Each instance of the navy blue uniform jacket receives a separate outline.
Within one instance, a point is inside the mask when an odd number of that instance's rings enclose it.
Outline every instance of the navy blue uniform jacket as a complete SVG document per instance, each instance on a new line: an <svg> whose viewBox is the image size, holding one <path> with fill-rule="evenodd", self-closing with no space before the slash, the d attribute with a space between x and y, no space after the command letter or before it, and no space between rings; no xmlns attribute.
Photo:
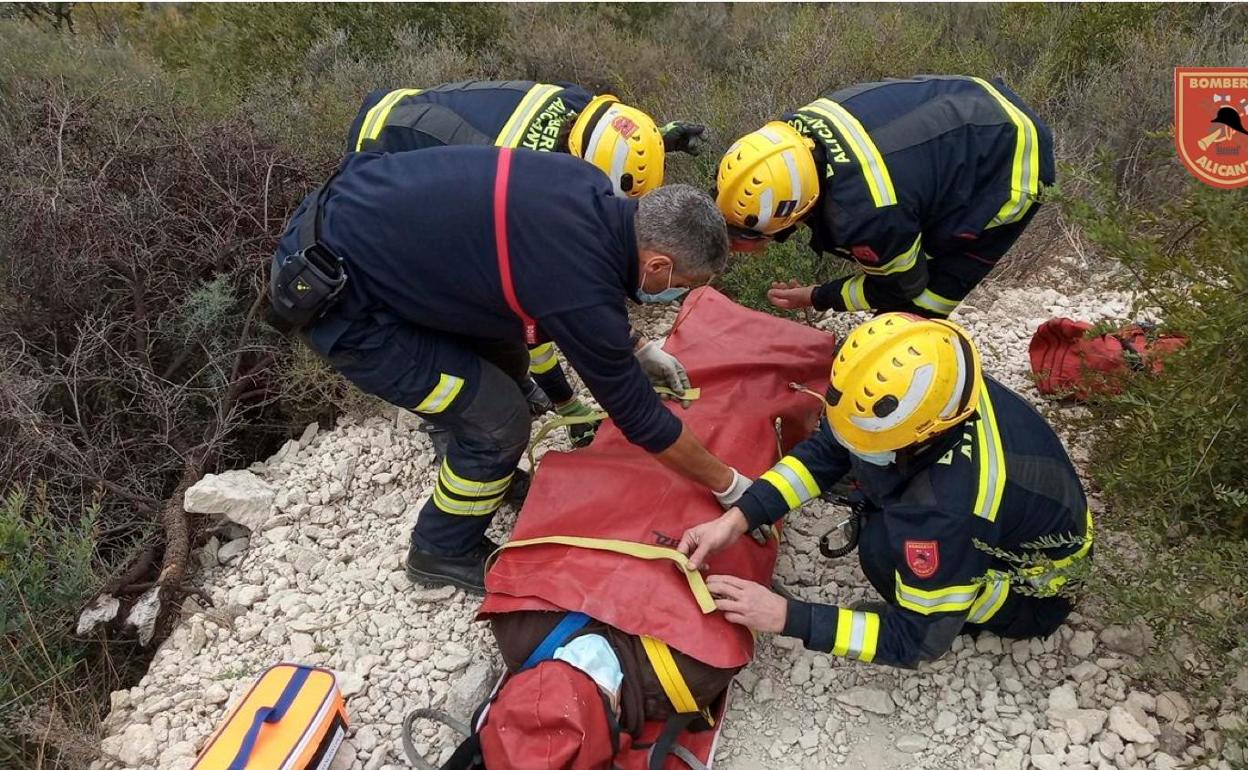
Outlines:
<svg viewBox="0 0 1248 770"><path fill-rule="evenodd" d="M876 511L871 513L887 531L889 551L884 564L865 564L863 568L892 577L896 594L888 598L895 607L885 614L798 602L790 604L790 626L800 626L808 647L864 661L906 666L942 655L965 623L985 624L1015 591L1042 596L1053 595L1065 581L1062 568L1089 553L1092 540L1091 513L1080 481L1057 435L1038 412L1013 392L986 376L976 415L938 439L925 453L882 467L860 462L838 443L826 423L753 484L739 503L751 527L773 522L835 483L851 469ZM984 547L1015 554L1042 554L1040 568L1023 575ZM810 613L795 619L794 612Z"/></svg>
<svg viewBox="0 0 1248 770"><path fill-rule="evenodd" d="M348 282L335 317L352 318L372 312L385 312L422 328L489 340L524 342L523 326L504 298L495 240L494 184L500 152L513 153L505 208L513 284L521 307L536 320L541 333L555 342L629 440L654 453L674 443L683 426L661 402L634 357L625 300L634 295L638 284L638 254L634 228L636 201L614 197L607 176L590 164L568 155L476 146L453 146L390 154L358 153L346 156L323 205L321 241L345 261ZM350 321L317 324L309 330L321 349L328 349ZM297 250L298 222L309 213L310 201L305 199L281 240L279 254Z"/></svg>

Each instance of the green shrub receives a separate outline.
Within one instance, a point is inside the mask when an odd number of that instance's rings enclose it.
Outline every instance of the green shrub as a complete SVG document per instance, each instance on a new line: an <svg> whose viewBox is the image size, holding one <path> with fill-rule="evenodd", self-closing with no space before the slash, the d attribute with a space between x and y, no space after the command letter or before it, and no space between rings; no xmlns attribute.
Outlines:
<svg viewBox="0 0 1248 770"><path fill-rule="evenodd" d="M108 689L115 681L111 676L100 677L100 666L90 658L94 648L73 636L75 620L84 598L100 587L102 580L96 555L99 507L90 507L79 516L67 519L55 515L41 489L30 495L14 487L0 498L0 702L0 766L18 767L38 741L38 726L67 725L88 734L94 730L94 701L107 697ZM83 676L90 670L97 676Z"/></svg>
<svg viewBox="0 0 1248 770"><path fill-rule="evenodd" d="M1163 640L1162 650L1177 646L1196 662L1198 673L1211 677L1226 670L1220 663L1231 649L1248 646L1248 452L1248 377L1248 263L1244 250L1248 240L1248 191L1217 190L1190 179L1179 188L1181 198L1156 208L1125 205L1110 180L1101 178L1089 200L1067 200L1066 209L1104 256L1118 261L1129 271L1131 287L1140 292L1140 304L1160 311L1166 329L1188 336L1187 346L1164 360L1164 369L1156 375L1134 374L1121 394L1102 397L1092 405L1093 424L1109 427L1098 430L1092 474L1123 526L1136 534L1146 547L1147 558L1126 559L1106 576L1118 612L1150 621Z"/></svg>
<svg viewBox="0 0 1248 770"><path fill-rule="evenodd" d="M483 50L498 33L502 19L497 7L490 4L440 3L414 4L363 3L277 4L253 3L223 4L169 5L143 15L131 42L145 47L171 69L186 71L218 88L237 93L250 84L269 81L287 81L296 76L309 51L338 34L346 41L346 54L355 59L374 62L389 56L396 33L421 31L461 41L467 51Z"/></svg>

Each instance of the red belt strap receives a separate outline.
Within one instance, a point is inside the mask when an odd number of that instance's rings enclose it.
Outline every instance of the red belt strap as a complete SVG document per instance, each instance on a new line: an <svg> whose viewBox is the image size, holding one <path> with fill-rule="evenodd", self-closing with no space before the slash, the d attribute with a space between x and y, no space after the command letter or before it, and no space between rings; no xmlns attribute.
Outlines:
<svg viewBox="0 0 1248 770"><path fill-rule="evenodd" d="M512 152L510 148L501 148L499 152L494 191L494 229L499 271L503 294L509 307L523 323L526 344L532 345L538 343L536 324L533 318L524 311L517 298L512 277L506 219L508 197L507 193Z"/></svg>

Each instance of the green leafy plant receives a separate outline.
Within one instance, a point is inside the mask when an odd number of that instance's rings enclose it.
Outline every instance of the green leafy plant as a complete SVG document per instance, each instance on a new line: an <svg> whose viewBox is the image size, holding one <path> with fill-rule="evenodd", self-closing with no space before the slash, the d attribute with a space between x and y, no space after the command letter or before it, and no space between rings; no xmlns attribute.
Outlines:
<svg viewBox="0 0 1248 770"><path fill-rule="evenodd" d="M1186 336L1186 346L1165 358L1160 373L1134 372L1123 379L1121 393L1102 395L1090 404L1090 427L1096 425L1091 472L1121 526L1131 531L1144 549L1136 559L1109 552L1112 568L1100 571L1100 586L1111 599L1110 607L1120 618L1146 620L1159 635L1158 651L1183 650L1179 656L1162 654L1151 669L1160 675L1185 678L1182 684L1215 683L1231 668L1220 664L1232 650L1248 646L1248 493L1243 480L1248 477L1248 380L1243 374L1248 363L1248 225L1248 192L1213 189L1186 177L1171 164L1169 177L1179 197L1153 206L1125 196L1106 174L1096 179L1088 198L1065 201L1064 208L1104 257L1118 261L1126 270L1125 284L1139 293L1139 304L1153 309L1164 319L1163 330Z"/></svg>

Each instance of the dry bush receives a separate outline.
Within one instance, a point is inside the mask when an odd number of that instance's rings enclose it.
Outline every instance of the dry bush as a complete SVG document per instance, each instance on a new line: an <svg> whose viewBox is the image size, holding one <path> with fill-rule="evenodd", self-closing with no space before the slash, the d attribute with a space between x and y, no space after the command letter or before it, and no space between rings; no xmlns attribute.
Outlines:
<svg viewBox="0 0 1248 770"><path fill-rule="evenodd" d="M43 680L6 665L17 721L0 740L32 742L41 757L70 735L27 729L59 713L75 692L79 665L105 659L106 649L66 636L65 604L86 601L93 586L122 600L110 633L136 636L143 645L160 638L183 595L197 524L182 511L182 493L207 470L249 459L267 443L251 421L276 415L280 373L275 364L288 345L259 324L265 267L291 206L319 174L239 120L204 122L172 100L168 83L116 71L43 76L34 61L4 83L0 192L0 362L0 479L38 498L39 505L10 506L0 531L0 550L11 551L26 543L48 542L47 548L31 548L27 559L5 559L0 604L5 609L4 648L44 653L57 675ZM128 606L143 594L163 609L154 623L126 627ZM89 572L66 597L58 580L40 594L58 570ZM85 527L86 552L53 547ZM89 62L55 43L46 59ZM37 657L21 661L38 673Z"/></svg>

